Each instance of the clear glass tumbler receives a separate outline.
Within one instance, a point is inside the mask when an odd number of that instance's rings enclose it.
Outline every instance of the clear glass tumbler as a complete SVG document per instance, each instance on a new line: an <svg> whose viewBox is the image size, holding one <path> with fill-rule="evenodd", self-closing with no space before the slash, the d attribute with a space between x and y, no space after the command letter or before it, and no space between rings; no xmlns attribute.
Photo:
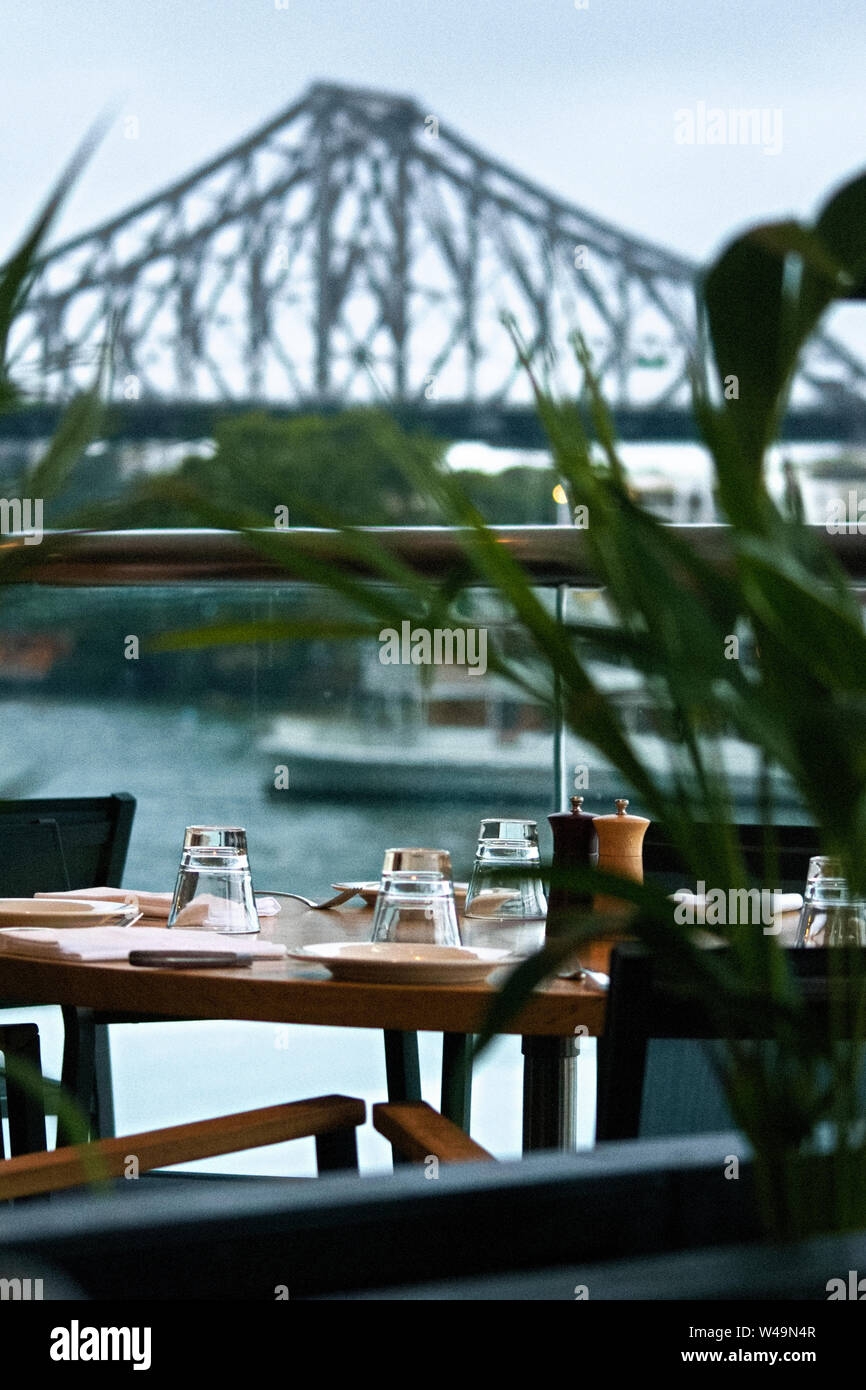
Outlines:
<svg viewBox="0 0 866 1390"><path fill-rule="evenodd" d="M425 849L402 848L386 850L379 893L376 900L371 940L378 942L402 942L456 946L461 944L452 882L450 857L446 851Z"/></svg>
<svg viewBox="0 0 866 1390"><path fill-rule="evenodd" d="M805 897L795 944L799 947L848 946L866 946L866 903L851 896L846 880L840 877L820 877L814 884L811 896Z"/></svg>
<svg viewBox="0 0 866 1390"><path fill-rule="evenodd" d="M547 904L541 880L537 822L529 820L496 817L482 820L474 866L466 897L465 917L511 924L520 921L544 921L547 913Z"/></svg>
<svg viewBox="0 0 866 1390"><path fill-rule="evenodd" d="M237 827L191 826L186 828L181 861L168 921L168 927L214 931L224 934L250 934L260 931L249 865L245 830Z"/></svg>
<svg viewBox="0 0 866 1390"><path fill-rule="evenodd" d="M807 878L804 893L804 905L814 898L816 890L824 879L843 880L843 873L841 861L838 857L818 855L810 858L807 873Z"/></svg>

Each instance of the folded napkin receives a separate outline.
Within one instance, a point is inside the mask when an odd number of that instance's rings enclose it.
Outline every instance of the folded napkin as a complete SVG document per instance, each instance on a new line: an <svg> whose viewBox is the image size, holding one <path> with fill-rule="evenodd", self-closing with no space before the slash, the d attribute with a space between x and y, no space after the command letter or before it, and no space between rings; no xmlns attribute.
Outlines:
<svg viewBox="0 0 866 1390"><path fill-rule="evenodd" d="M97 927L80 929L22 928L0 928L0 954L79 961L107 961L128 959L131 950L160 950L173 949L207 955L215 951L237 950L264 959L281 958L286 955L286 947L281 944L259 940L252 935L228 935L216 932L131 926L127 927Z"/></svg>
<svg viewBox="0 0 866 1390"><path fill-rule="evenodd" d="M141 892L107 887L96 887L78 890L47 892L39 892L33 895L37 899L79 899L123 903L135 898L144 917L155 920L167 921L172 900L172 893Z"/></svg>
<svg viewBox="0 0 866 1390"><path fill-rule="evenodd" d="M137 901L145 923L167 921L173 897L172 893L151 892L102 887L77 890L35 893L34 897L38 899L87 899L123 903L134 897ZM280 906L276 899L266 896L256 898L256 908L259 916L272 916L279 914ZM200 921L204 919L196 917L190 920Z"/></svg>
<svg viewBox="0 0 866 1390"><path fill-rule="evenodd" d="M210 894L200 894L176 914L173 926L177 928L211 928L218 931L230 932L233 926L237 932L245 925L245 914L242 905L236 902L229 902Z"/></svg>

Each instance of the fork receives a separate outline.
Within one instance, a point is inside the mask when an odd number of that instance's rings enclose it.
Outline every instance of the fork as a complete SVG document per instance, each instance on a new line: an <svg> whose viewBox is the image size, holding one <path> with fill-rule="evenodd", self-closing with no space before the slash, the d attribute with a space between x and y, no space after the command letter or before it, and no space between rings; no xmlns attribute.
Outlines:
<svg viewBox="0 0 866 1390"><path fill-rule="evenodd" d="M329 909L342 904L358 895L355 889L341 890L335 896L320 902L316 902L299 894L271 891L264 891L258 895L287 898L299 901L309 908L318 910Z"/></svg>
<svg viewBox="0 0 866 1390"><path fill-rule="evenodd" d="M606 992L609 988L610 981L609 976L601 972L594 971L581 966L572 969L566 968L558 972L558 977L568 979L590 983L599 989Z"/></svg>

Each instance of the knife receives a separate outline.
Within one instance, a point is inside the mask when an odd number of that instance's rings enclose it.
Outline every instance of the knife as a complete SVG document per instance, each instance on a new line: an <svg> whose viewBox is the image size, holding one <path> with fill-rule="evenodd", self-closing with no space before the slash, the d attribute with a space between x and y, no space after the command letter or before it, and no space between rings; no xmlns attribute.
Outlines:
<svg viewBox="0 0 866 1390"><path fill-rule="evenodd" d="M254 958L252 953L244 952L216 951L208 953L165 949L134 950L129 953L129 963L134 966L156 967L166 969L187 969L192 968L203 969L251 966Z"/></svg>

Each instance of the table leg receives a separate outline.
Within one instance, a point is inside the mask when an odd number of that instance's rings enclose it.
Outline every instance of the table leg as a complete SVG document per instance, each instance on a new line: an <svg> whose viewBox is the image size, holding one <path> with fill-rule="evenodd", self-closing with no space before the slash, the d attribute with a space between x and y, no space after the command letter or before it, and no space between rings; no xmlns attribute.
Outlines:
<svg viewBox="0 0 866 1390"><path fill-rule="evenodd" d="M420 1068L417 1033L392 1030L384 1030L387 1090L388 1100L393 1103L421 1100ZM409 1161L395 1153L394 1158L395 1165Z"/></svg>
<svg viewBox="0 0 866 1390"><path fill-rule="evenodd" d="M440 1110L443 1115L468 1133L471 1119L472 1060L473 1035L446 1033L443 1038L441 1091L440 1096Z"/></svg>
<svg viewBox="0 0 866 1390"><path fill-rule="evenodd" d="M524 1061L523 1110L523 1152L551 1149L573 1150L576 1143L577 1081L576 1067L579 1050L579 1039L574 1037L525 1036L522 1042Z"/></svg>
<svg viewBox="0 0 866 1390"><path fill-rule="evenodd" d="M393 1103L416 1101L421 1101L420 1070L417 1033L387 1030L384 1032L387 1090L389 1101Z"/></svg>

